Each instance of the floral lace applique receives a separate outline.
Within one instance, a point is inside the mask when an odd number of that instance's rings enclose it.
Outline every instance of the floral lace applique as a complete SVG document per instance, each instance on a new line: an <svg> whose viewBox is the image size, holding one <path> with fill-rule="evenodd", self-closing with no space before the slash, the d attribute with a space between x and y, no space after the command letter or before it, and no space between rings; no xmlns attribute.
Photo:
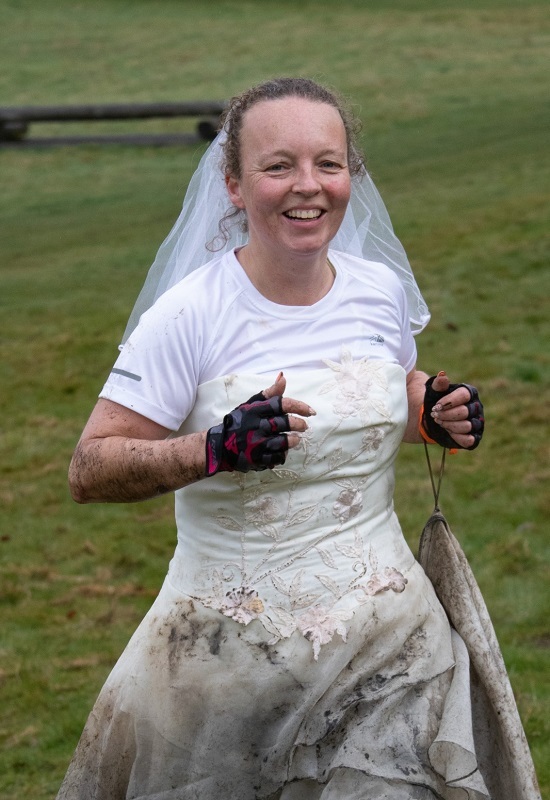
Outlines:
<svg viewBox="0 0 550 800"><path fill-rule="evenodd" d="M224 615L233 618L235 621L246 625L254 619L258 618L264 610L264 606L258 595L257 591L253 589L244 587L227 592L220 609Z"/></svg>
<svg viewBox="0 0 550 800"><path fill-rule="evenodd" d="M333 515L342 521L347 521L360 513L363 507L363 498L362 493L359 489L345 488L340 493L336 501L333 506Z"/></svg>
<svg viewBox="0 0 550 800"><path fill-rule="evenodd" d="M341 636L344 642L346 641L347 631L343 622L348 620L353 616L353 612L349 610L328 610L322 606L316 605L298 618L297 621L298 628L305 637L312 642L314 658L317 661L319 654L321 645L330 642L336 632Z"/></svg>
<svg viewBox="0 0 550 800"><path fill-rule="evenodd" d="M377 386L387 391L388 388L384 362L371 359L367 356L354 362L350 351L344 348L342 352L341 364L327 359L324 363L335 373L334 379L328 382L321 387L319 394L325 394L337 388L337 397L334 402L333 407L334 413L343 418L354 416L359 416L365 425L369 422L373 409L386 419L390 419L389 411L384 403L372 397L372 387Z"/></svg>
<svg viewBox="0 0 550 800"><path fill-rule="evenodd" d="M357 588L362 589L367 596L373 596L377 594L391 590L397 593L403 592L408 582L401 572L392 567L385 567L379 572L378 561L371 547L369 554L369 561L373 571L368 581L364 584L358 584Z"/></svg>
<svg viewBox="0 0 550 800"><path fill-rule="evenodd" d="M321 645L328 643L337 632L346 642L346 629L343 623L353 617L353 611L348 608L335 608L337 602L350 593L363 592L363 597L357 597L357 604L367 603L367 598L390 590L399 593L403 592L408 581L400 571L393 567L379 568L378 561L371 546L365 559L363 539L357 529L353 546L335 543L333 548L346 558L354 561L353 568L358 576L343 587L329 574L318 574L314 576L320 585L318 594L305 590L302 586L304 570L299 570L288 585L281 576L274 573L270 577L274 589L286 599L286 606L265 604L256 590L248 586L241 586L228 592L221 598L222 577L217 572L217 601L212 598L212 602L204 601L207 605L217 608L225 615L246 626L254 619L259 619L268 632L272 634L271 644L288 637L298 630L312 643L314 658L318 659ZM337 561L328 549L317 547L317 551L326 566L338 571ZM333 599L332 604L322 605L319 601L322 595L322 587L328 591Z"/></svg>
<svg viewBox="0 0 550 800"><path fill-rule="evenodd" d="M240 536L241 555L239 560L206 568L212 594L196 598L245 626L257 618L272 637L271 644L298 631L311 642L315 659L319 657L320 648L337 634L346 639L346 622L353 617L353 606L366 603L371 596L390 591L402 593L408 580L393 566L380 566L371 546L366 552L359 528L349 530L349 523L364 512L365 493L370 476L372 460L363 456L377 451L383 444L391 417L383 396L389 391L383 362L364 358L354 362L348 350L343 350L341 363L325 361L335 376L321 386L320 394L334 393L332 410L336 418L333 427L319 438L313 423L302 437L299 449L303 456L300 468L278 467L259 482L239 473L231 473L241 502L241 510L215 515L216 522L226 533ZM312 467L328 488L322 503L308 502L308 484ZM342 443L350 440L338 434L343 421L357 416L356 451L350 453ZM258 531L269 540L257 561L252 564L246 540ZM341 477L339 471L359 457L363 458L363 473L359 478ZM317 538L308 536L302 540L304 524L313 532L316 520L322 520ZM307 557L307 570L294 568ZM266 579L271 583L271 590L263 589ZM304 543L294 550L290 543ZM384 422L376 424L374 414ZM343 599L352 595L353 603Z"/></svg>

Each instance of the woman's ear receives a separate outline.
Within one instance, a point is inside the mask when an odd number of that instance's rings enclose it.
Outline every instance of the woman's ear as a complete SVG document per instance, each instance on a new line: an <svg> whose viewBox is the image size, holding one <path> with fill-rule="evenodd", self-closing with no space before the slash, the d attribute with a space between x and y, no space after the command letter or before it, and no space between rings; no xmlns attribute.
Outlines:
<svg viewBox="0 0 550 800"><path fill-rule="evenodd" d="M245 208L244 202L241 195L240 187L240 183L238 179L230 175L226 175L225 180L229 198L232 204L237 208L244 210Z"/></svg>

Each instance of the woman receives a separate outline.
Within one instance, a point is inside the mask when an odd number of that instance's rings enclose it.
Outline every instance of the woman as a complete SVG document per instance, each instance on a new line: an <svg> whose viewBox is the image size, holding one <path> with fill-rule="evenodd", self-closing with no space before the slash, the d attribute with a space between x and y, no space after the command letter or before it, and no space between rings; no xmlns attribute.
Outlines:
<svg viewBox="0 0 550 800"><path fill-rule="evenodd" d="M306 79L279 79L253 88L231 102L221 138L212 146L182 214L182 223L161 255L160 297L129 337L83 433L70 468L70 486L76 501L135 501L175 490L178 545L162 590L110 676L92 712L58 797L205 800L388 798L393 800L491 796L475 763L466 652L404 540L393 510L393 465L400 442L432 441L473 450L483 435L482 407L473 388L417 372L414 336L429 320L422 298L356 150L351 121L334 94ZM221 220L226 253L199 257L210 261L165 292L173 272L194 269L192 213L220 222L217 210L222 176L212 171L222 147L226 196L234 209ZM438 739L439 726L451 700L461 708L460 745ZM246 219L248 235L242 246L229 249L232 215ZM351 221L352 232L342 250L332 249ZM360 254L379 253L368 261L353 254L364 228ZM362 219L357 209L369 201Z"/></svg>

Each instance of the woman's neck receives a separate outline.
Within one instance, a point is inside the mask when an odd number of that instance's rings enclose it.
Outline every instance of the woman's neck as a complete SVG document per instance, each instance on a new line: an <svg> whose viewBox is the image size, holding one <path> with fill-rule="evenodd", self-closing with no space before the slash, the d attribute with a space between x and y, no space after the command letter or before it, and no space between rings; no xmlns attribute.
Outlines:
<svg viewBox="0 0 550 800"><path fill-rule="evenodd" d="M324 297L331 290L335 277L335 270L328 260L327 251L311 256L296 256L287 260L273 259L247 245L237 251L237 258L252 284L267 299L280 305L297 306L305 306L312 305Z"/></svg>

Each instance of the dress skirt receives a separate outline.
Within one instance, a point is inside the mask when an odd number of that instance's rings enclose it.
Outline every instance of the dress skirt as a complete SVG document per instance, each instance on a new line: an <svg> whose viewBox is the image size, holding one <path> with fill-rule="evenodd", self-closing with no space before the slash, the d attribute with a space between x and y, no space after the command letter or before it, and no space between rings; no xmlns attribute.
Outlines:
<svg viewBox="0 0 550 800"><path fill-rule="evenodd" d="M324 646L315 661L310 643L299 633L271 645L257 620L245 626L177 592L168 580L109 677L91 713L57 800L264 800L382 798L390 800L489 797L476 764L470 709L468 656L458 635L451 628L421 568L415 564L408 575L408 593L378 597L354 615L344 643L338 636ZM437 739L446 713L454 714L453 741ZM436 752L441 774L432 767L430 755Z"/></svg>
<svg viewBox="0 0 550 800"><path fill-rule="evenodd" d="M452 628L431 584L405 542L393 509L394 463L407 419L405 372L400 366L366 358L354 362L345 351L341 360L289 380L288 394L311 403L317 411L299 447L289 452L284 466L258 473L217 475L176 492L178 545L162 590L110 675L92 710L57 800L426 800L488 800L491 796L477 759L474 731L487 721L475 719L471 697L469 656L462 639ZM265 376L233 375L199 386L195 408L180 433L206 429L265 383Z"/></svg>

